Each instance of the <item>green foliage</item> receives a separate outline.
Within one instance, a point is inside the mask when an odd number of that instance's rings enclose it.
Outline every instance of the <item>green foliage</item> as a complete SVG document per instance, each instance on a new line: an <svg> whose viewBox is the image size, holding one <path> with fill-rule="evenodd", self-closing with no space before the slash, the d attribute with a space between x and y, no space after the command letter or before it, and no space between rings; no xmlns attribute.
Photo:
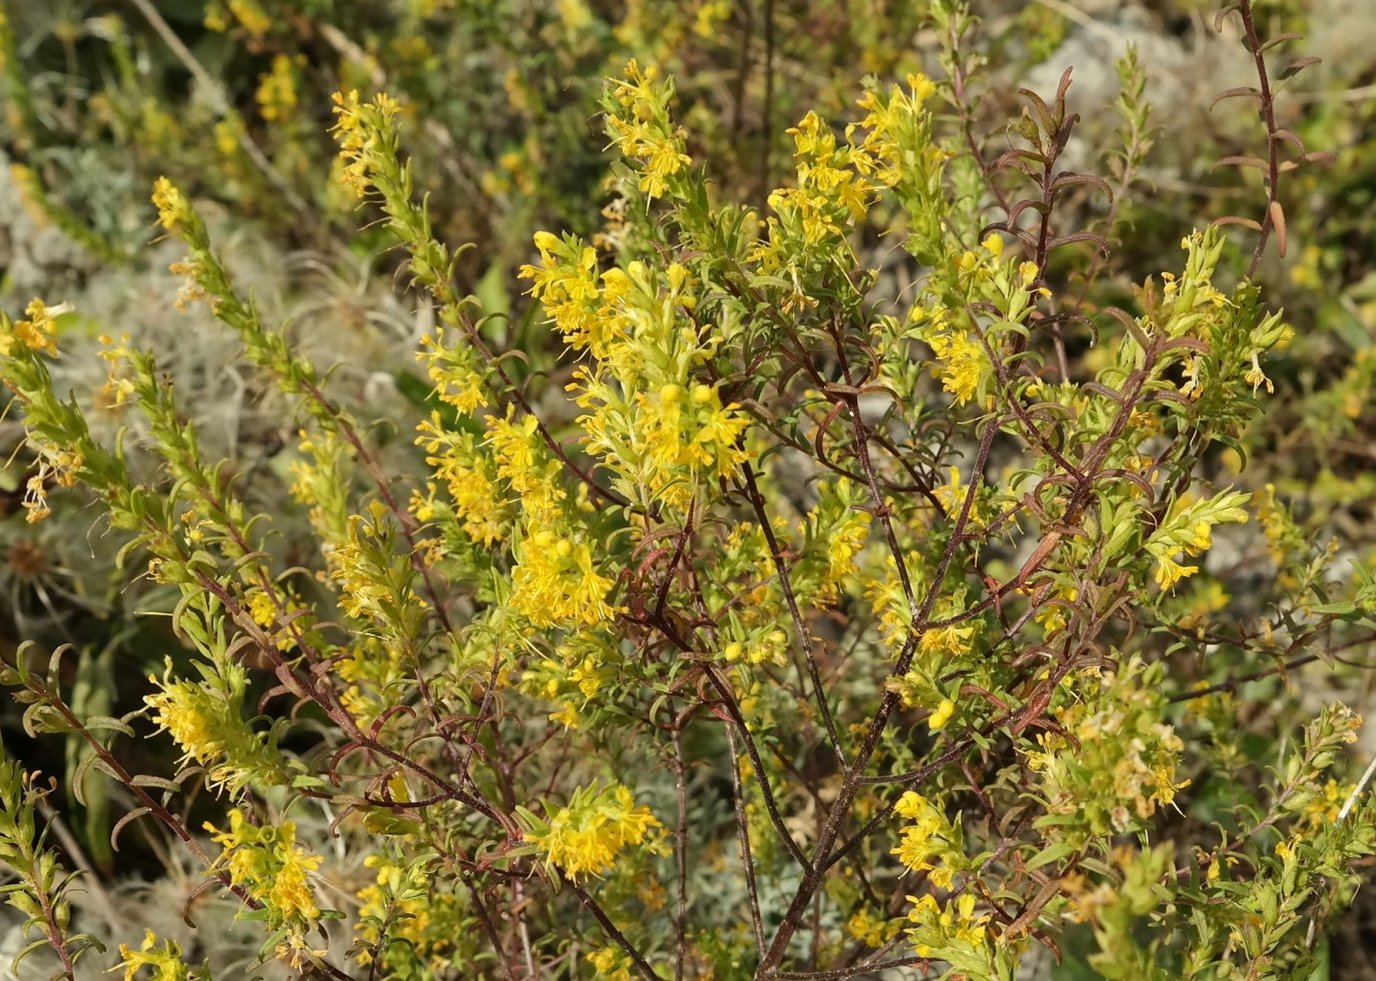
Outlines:
<svg viewBox="0 0 1376 981"><path fill-rule="evenodd" d="M1376 849L1376 803L1347 760L1361 721L1333 692L1295 698L1291 675L1338 677L1352 650L1371 648L1376 575L1370 530L1334 503L1360 476L1330 470L1300 502L1294 440L1327 462L1369 413L1370 320L1325 331L1311 277L1341 249L1302 254L1284 285L1267 263L1327 240L1288 197L1323 162L1281 118L1268 28L1246 0L1232 8L1255 81L1264 154L1222 153L1220 164L1263 174L1262 188L1219 176L1199 226L1155 216L1151 155L1182 140L1131 50L1118 63L1114 111L1081 121L1069 80L1001 102L1001 71L1026 72L1068 43L1074 21L1031 7L995 34L955 0L851 19L844 4L631 3L616 16L583 0L537 5L429 0L376 5L226 0L196 8L134 2L141 27L113 15L0 11L6 134L30 205L107 265L131 261L129 223L151 219L144 204L87 201L56 188L84 149L130 150L129 180L147 181L185 309L206 308L236 346L230 367L247 392L285 408L274 444L211 449L197 396L168 369L181 355L39 299L0 319L0 370L22 438L12 496L27 525L92 519L117 550L106 572L169 632L112 631L104 647L30 630L3 670L29 741L60 735L83 835L161 830L259 933L255 967L323 978L594 977L841 978L881 973L1010 979L1041 957L1107 979L1308 977ZM243 281L216 201L336 263L377 248L416 317L404 330L411 364L311 357L298 327ZM37 777L0 763L0 829L11 899L69 976L96 941L72 929L73 892L35 823ZM111 967L131 978L198 979L238 967L184 961L192 946L150 930ZM100 82L87 112L44 94L17 65L49 39ZM818 64L858 60L870 74L781 84L806 61L787 31L805 25ZM361 289L335 324L339 344L385 317ZM80 386L65 381L94 336L107 378ZM90 689L117 654L138 669L103 698ZM885 29L924 42L931 78ZM1338 342L1364 352L1342 362L1302 359ZM95 787L118 788L118 818L91 801ZM599 105L609 157L584 126ZM196 82L190 94L167 80L172 63Z"/></svg>
<svg viewBox="0 0 1376 981"><path fill-rule="evenodd" d="M26 938L36 932L41 935L27 944L14 958L11 969L16 972L27 957L42 949L56 954L61 969L53 977L70 977L74 967L82 957L92 952L103 953L105 948L93 936L70 931L72 909L69 896L78 873L69 873L64 870L55 851L46 845L47 827L39 828L38 808L54 787L42 787L36 774L30 775L15 761L3 758L0 762L0 860L19 880L0 888L8 904L24 916L23 931Z"/></svg>

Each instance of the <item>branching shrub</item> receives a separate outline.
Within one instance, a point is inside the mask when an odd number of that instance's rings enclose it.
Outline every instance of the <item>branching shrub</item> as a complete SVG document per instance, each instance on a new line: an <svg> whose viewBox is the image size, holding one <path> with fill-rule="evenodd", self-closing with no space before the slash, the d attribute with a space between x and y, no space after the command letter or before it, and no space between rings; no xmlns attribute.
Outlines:
<svg viewBox="0 0 1376 981"><path fill-rule="evenodd" d="M1135 57L1119 64L1121 135L1102 178L1062 164L1078 123L1069 70L1049 96L1027 90L1001 153L976 128L982 53L969 11L945 0L930 7L945 77L865 82L848 120L806 111L791 129L793 174L759 206L693 158L668 76L633 59L603 90L603 120L617 156L598 234L538 231L520 276L549 324L543 338L458 285L461 254L436 233L405 147L407 105L389 96L334 95L338 185L377 215L434 322L415 354L427 377L407 453L369 404L345 398L235 281L192 197L166 176L152 190L160 231L183 246L181 303L205 303L242 344L243 371L272 382L293 407L292 502L248 502L233 461L210 459L154 352L111 339L101 393L56 392L51 371L70 313L40 300L0 322L3 375L35 462L23 505L40 522L63 496L97 502L125 569L175 593L170 620L183 649L154 656L143 705L119 717L74 710L61 650L22 649L4 671L31 733L64 733L84 746L83 764L130 795L114 837L153 821L169 830L262 931L261 957L313 978L840 978L882 975L1009 979L1039 957L1071 960L1106 978L1303 978L1376 847L1376 806L1346 768L1361 720L1336 700L1301 726L1259 708L1266 681L1371 644L1376 578L1309 538L1274 487L1251 485L1248 443L1274 389L1269 366L1295 334L1254 277L1267 246L1288 247L1283 174L1321 161L1277 123L1268 52L1248 0L1233 5L1258 72L1266 198L1259 218L1221 216L1184 237L1168 266L1134 284L1114 248L1158 129ZM21 876L10 895L70 978L98 946L67 934L68 887L35 824L38 779L0 766L0 856ZM209 978L218 969L151 932L118 955L128 978ZM147 480L89 422L97 408L136 414L162 469ZM139 773L130 741L167 734L181 757L170 771ZM313 554L284 557L279 525L296 508L311 526ZM275 64L259 99L286 114L292 63ZM367 881L345 882L338 855L366 855ZM214 7L252 33L254 3Z"/></svg>

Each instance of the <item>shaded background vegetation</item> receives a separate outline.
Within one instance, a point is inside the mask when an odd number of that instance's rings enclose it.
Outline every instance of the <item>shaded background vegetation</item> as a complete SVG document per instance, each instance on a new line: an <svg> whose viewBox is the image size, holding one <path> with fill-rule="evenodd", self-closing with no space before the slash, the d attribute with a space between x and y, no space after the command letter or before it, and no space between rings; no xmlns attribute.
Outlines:
<svg viewBox="0 0 1376 981"><path fill-rule="evenodd" d="M601 81L633 57L674 74L691 149L726 192L760 203L787 172L791 143L785 132L808 107L837 122L847 118L862 75L941 74L921 3L872 0L554 0L124 0L0 1L0 303L17 311L33 295L74 302L82 314L60 384L89 398L102 382L93 356L96 335L127 332L156 350L199 420L204 441L240 474L252 502L281 515L286 556L306 539L292 539L286 453L294 426L264 379L230 369L232 344L203 310L177 311L170 251L156 240L147 189L160 173L174 178L217 223L235 273L316 362L371 366L336 372L331 389L385 427L426 398L409 356L428 319L396 274L401 261L381 227L354 233L369 217L324 173L334 164L329 93L386 89L407 107L407 145L441 239L476 244L459 261L460 286L511 317L493 328L529 355L532 391L545 392L554 348L514 275L537 227L606 235L608 159L596 114ZM1325 59L1288 82L1277 109L1308 148L1333 153L1329 167L1308 169L1285 184L1288 254L1268 254L1258 274L1297 331L1293 343L1267 365L1277 390L1263 423L1250 432L1246 490L1271 485L1295 515L1291 558L1273 570L1253 539L1210 559L1233 592L1187 591L1203 630L1211 616L1246 622L1266 606L1271 576L1299 577L1333 535L1369 561L1376 525L1376 27L1364 0L1309 0L1257 6L1267 37L1293 30L1307 36L1302 51ZM1218 92L1249 82L1250 63L1231 28L1214 32L1211 7L1191 1L976 3L995 63L973 131L998 151L1009 138L989 121L1013 116L1018 84L1049 93L1065 67L1075 67L1071 104L1085 118L1067 155L1072 168L1104 174L1118 80L1112 65L1129 42L1139 50L1159 131L1143 175L1152 190L1125 204L1132 232L1114 245L1134 274L1120 289L1173 265L1178 241L1204 214L1258 216L1266 200L1257 173L1214 165L1221 156L1256 153L1265 133L1244 104L1209 105ZM160 618L133 614L171 603L147 583L126 587L113 558L120 544L77 498L62 499L52 522L30 527L16 505L28 474L17 420L0 422L0 451L13 460L0 476L0 652L9 658L22 638L78 646L69 664L76 708L105 714L133 708L140 679L180 649ZM151 913L173 921L199 882L157 838L129 836L117 857L107 845L111 821L125 808L106 785L60 829L72 861L95 871L88 914L125 933ZM7 752L70 782L81 750L28 742L11 706L0 717ZM1335 976L1376 976L1364 953L1376 924L1376 904L1358 902L1349 943L1335 946ZM1247 711L1287 714L1323 698L1325 691L1270 678ZM893 244L871 231L866 244L885 290L898 290L913 274ZM1363 704L1369 679L1359 661L1330 677ZM138 913L111 898L134 880L157 880ZM1086 194L1077 220L1091 228L1104 204ZM393 448L399 465L415 465L403 431ZM150 743L135 752L172 754L169 743ZM1214 461L1220 473L1240 468L1226 453ZM1084 345L1069 356L1093 360L1097 351Z"/></svg>

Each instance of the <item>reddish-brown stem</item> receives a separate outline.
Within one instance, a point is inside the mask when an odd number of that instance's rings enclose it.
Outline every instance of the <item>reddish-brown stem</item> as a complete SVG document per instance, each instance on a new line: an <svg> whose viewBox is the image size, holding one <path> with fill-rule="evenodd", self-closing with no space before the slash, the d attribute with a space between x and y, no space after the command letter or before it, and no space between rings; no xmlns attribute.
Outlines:
<svg viewBox="0 0 1376 981"><path fill-rule="evenodd" d="M629 956L642 977L650 981L660 981L659 976L645 957L626 937L597 902L594 897L570 878L560 873L560 880L573 891L583 905L595 918L607 936Z"/></svg>
<svg viewBox="0 0 1376 981"><path fill-rule="evenodd" d="M815 700L833 748L844 766L846 756L821 679L811 637L801 614L793 588L789 570L785 562L751 466L747 461L742 467L744 487L766 542L805 661Z"/></svg>
<svg viewBox="0 0 1376 981"><path fill-rule="evenodd" d="M1266 211L1262 218L1258 240L1245 275L1250 278L1255 274L1274 228L1273 208L1278 202L1280 141L1276 136L1278 128L1275 116L1275 103L1260 39L1254 21L1251 0L1237 0L1236 8L1242 23L1249 51L1253 57L1258 78L1260 96L1259 100L1261 113L1267 132L1268 145L1266 179L1268 198Z"/></svg>

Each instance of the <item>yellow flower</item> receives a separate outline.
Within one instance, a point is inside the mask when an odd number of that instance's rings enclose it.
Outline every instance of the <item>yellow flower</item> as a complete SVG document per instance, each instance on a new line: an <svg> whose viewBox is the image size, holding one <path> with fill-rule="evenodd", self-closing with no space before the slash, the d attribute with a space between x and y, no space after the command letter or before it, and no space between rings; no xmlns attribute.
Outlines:
<svg viewBox="0 0 1376 981"><path fill-rule="evenodd" d="M338 178L339 182L350 189L360 198L366 196L374 168L387 166L390 154L381 143L393 133L396 118L402 107L385 93L378 93L371 102L361 102L356 90L332 94L333 112L338 118L331 130L340 146L339 159L345 164Z"/></svg>
<svg viewBox="0 0 1376 981"><path fill-rule="evenodd" d="M945 727L954 714L955 704L950 698L942 700L937 708L928 719L928 724L930 731L935 732Z"/></svg>
<svg viewBox="0 0 1376 981"><path fill-rule="evenodd" d="M560 464L547 449L538 433L539 423L533 415L513 422L513 410L509 408L506 419L490 415L486 421L489 432L486 445L491 446L497 474L509 483L530 521L543 524L557 521L561 503L567 496L558 479Z"/></svg>
<svg viewBox="0 0 1376 981"><path fill-rule="evenodd" d="M550 233L542 231L535 234L534 241L540 256L539 266L526 264L518 270L519 277L532 280L531 295L541 300L542 306L567 343L577 351L587 347L598 360L609 357L611 345L622 338L630 330L622 302L632 288L632 282L625 271L615 267L599 275L596 251L575 238L565 242Z"/></svg>
<svg viewBox="0 0 1376 981"><path fill-rule="evenodd" d="M183 194L164 175L155 180L152 201L158 211L158 221L161 226L170 231L186 220L189 214L189 206Z"/></svg>
<svg viewBox="0 0 1376 981"><path fill-rule="evenodd" d="M591 952L586 956L586 960L596 971L596 977L602 981L632 981L631 965L628 958L620 948L615 946L607 946Z"/></svg>
<svg viewBox="0 0 1376 981"><path fill-rule="evenodd" d="M49 308L41 299L35 298L26 307L26 319L13 322L13 337L30 350L41 351L53 357L57 354L55 339L57 317L71 310L68 303Z"/></svg>
<svg viewBox="0 0 1376 981"><path fill-rule="evenodd" d="M248 33L256 38L264 35L271 29L273 21L256 0L228 0L228 5L231 12Z"/></svg>
<svg viewBox="0 0 1376 981"><path fill-rule="evenodd" d="M928 867L927 862L933 851L929 837L921 827L905 827L900 833L899 846L891 850L891 854L895 855L903 865L915 871L919 871Z"/></svg>
<svg viewBox="0 0 1376 981"><path fill-rule="evenodd" d="M651 199L662 196L667 192L669 179L691 166L692 160L683 150L684 138L681 131L673 127L669 119L667 107L673 89L665 84L656 84L657 71L651 66L642 71L633 58L627 65L624 72L625 80L615 82L615 97L622 110L607 119L619 150L623 155L639 162L641 166L639 189Z"/></svg>
<svg viewBox="0 0 1376 981"><path fill-rule="evenodd" d="M527 839L551 861L572 878L588 872L598 876L610 868L625 846L642 844L651 830L662 826L646 806L635 806L633 793L622 784L612 784L602 789L595 785L576 790L568 805L552 814L546 826L531 833Z"/></svg>
<svg viewBox="0 0 1376 981"><path fill-rule="evenodd" d="M161 684L162 690L154 695L146 695L143 700L153 709L153 720L161 729L172 734L173 741L185 750L187 756L202 764L215 756L223 745L216 730L215 721L205 717L201 696L201 690L188 682L163 680ZM157 677L148 679L158 684Z"/></svg>
<svg viewBox="0 0 1376 981"><path fill-rule="evenodd" d="M1198 571L1198 567L1194 565L1184 566L1169 555L1162 555L1157 557L1157 564L1154 574L1155 580L1163 590L1171 589L1177 582L1194 574Z"/></svg>
<svg viewBox="0 0 1376 981"><path fill-rule="evenodd" d="M156 946L156 934L150 928L146 933L140 949L136 951L122 943L118 948L121 961L116 967L124 967L124 981L136 981L144 968L150 968L152 972L147 981L190 981L189 969L182 961L183 950L173 941L167 940L162 947Z"/></svg>
<svg viewBox="0 0 1376 981"><path fill-rule="evenodd" d="M961 510L968 490L968 486L962 486L962 480L959 468L954 466L948 468L949 482L933 489L933 494L941 504L948 516L955 516Z"/></svg>
<svg viewBox="0 0 1376 981"><path fill-rule="evenodd" d="M254 622L263 627L272 627L277 621L277 608L272 596L266 592L258 590L249 597L248 610Z"/></svg>
<svg viewBox="0 0 1376 981"><path fill-rule="evenodd" d="M577 709L572 703L566 702L560 704L559 710L549 713L548 717L550 721L556 722L570 729L577 728L579 724L579 717Z"/></svg>
<svg viewBox="0 0 1376 981"><path fill-rule="evenodd" d="M979 945L984 942L986 931L985 925L991 917L987 913L975 918L974 911L976 899L973 894L968 892L961 895L956 904L956 913L957 923L956 938L972 945Z"/></svg>
<svg viewBox="0 0 1376 981"><path fill-rule="evenodd" d="M901 816L911 821L922 821L932 819L936 814L934 807L925 798L913 791L907 791L900 798L895 807L895 812Z"/></svg>
<svg viewBox="0 0 1376 981"><path fill-rule="evenodd" d="M298 104L294 63L290 56L280 53L274 56L270 71L261 75L259 85L255 95L263 120L270 122L281 122L292 116Z"/></svg>
<svg viewBox="0 0 1376 981"><path fill-rule="evenodd" d="M939 654L958 655L966 650L969 639L973 636L975 629L973 625L954 625L934 628L924 631L919 644L920 651L925 654Z"/></svg>
<svg viewBox="0 0 1376 981"><path fill-rule="evenodd" d="M846 924L846 932L855 939L869 947L876 949L882 947L895 937L901 928L901 920L885 920L875 915L867 909L862 908L852 915Z"/></svg>
<svg viewBox="0 0 1376 981"><path fill-rule="evenodd" d="M927 340L937 358L937 373L944 389L954 395L956 405L963 405L975 396L988 360L981 346L960 329L930 335Z"/></svg>
<svg viewBox="0 0 1376 981"><path fill-rule="evenodd" d="M318 868L322 858L306 851L296 844L296 823L288 820L257 826L250 823L240 809L229 812L229 829L223 832L208 822L204 825L213 840L225 849L215 864L227 870L233 883L243 888L266 905L270 924L302 933L321 916L309 886L308 876Z"/></svg>
<svg viewBox="0 0 1376 981"><path fill-rule="evenodd" d="M474 541L485 546L506 540L513 515L499 482L498 465L491 455L484 452L471 433L456 432L446 428L437 411L417 426L418 435L415 442L427 452L426 462L433 468L435 476L444 482L453 503L453 515L459 519L466 534ZM442 508L435 499L435 485L430 483L424 496L418 492L412 498L412 508L418 519L427 522L439 516Z"/></svg>
<svg viewBox="0 0 1376 981"><path fill-rule="evenodd" d="M936 92L936 85L924 73L913 73L907 75L905 79L911 91L911 102L915 105L919 105L924 102Z"/></svg>
<svg viewBox="0 0 1376 981"><path fill-rule="evenodd" d="M512 573L512 606L537 626L571 625L592 626L611 620L617 611L605 601L615 582L595 571L591 547L582 540L561 536L548 528L528 535L515 548L517 564Z"/></svg>
<svg viewBox="0 0 1376 981"><path fill-rule="evenodd" d="M206 768L209 785L227 784L237 786L252 777L270 782L284 779L277 756L266 751L261 734L256 732L241 718L239 700L246 684L246 674L243 668L233 664L222 667L216 684L192 682L171 677L171 663L169 658L164 678L148 677L159 690L143 699L160 731L167 731L183 751L182 763L193 760Z"/></svg>

